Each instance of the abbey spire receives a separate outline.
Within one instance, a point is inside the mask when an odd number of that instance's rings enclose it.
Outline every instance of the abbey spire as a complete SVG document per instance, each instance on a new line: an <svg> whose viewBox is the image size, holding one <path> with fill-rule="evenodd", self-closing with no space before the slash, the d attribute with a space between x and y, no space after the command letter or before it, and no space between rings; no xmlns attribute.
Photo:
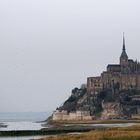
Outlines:
<svg viewBox="0 0 140 140"><path fill-rule="evenodd" d="M120 57L121 60L126 59L128 59L128 56L126 52L125 44L125 40L124 33L123 34L123 46L122 53Z"/></svg>
<svg viewBox="0 0 140 140"><path fill-rule="evenodd" d="M123 32L123 51L127 50L125 48L125 37Z"/></svg>

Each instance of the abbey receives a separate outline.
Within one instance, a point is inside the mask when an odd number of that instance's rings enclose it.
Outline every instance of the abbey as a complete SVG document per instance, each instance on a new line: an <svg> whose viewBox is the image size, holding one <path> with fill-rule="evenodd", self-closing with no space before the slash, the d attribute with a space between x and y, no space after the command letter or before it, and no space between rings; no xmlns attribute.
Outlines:
<svg viewBox="0 0 140 140"><path fill-rule="evenodd" d="M112 92L116 92L113 90L117 89L121 90L135 89L139 89L140 87L140 63L138 63L138 62L128 58L128 56L126 52L125 45L125 39L123 35L123 47L122 52L120 58L120 63L118 64L110 64L107 66L107 70L100 74L102 75L95 77L91 77L87 78L87 92L92 94L97 94L103 90L105 89L108 90L112 90Z"/></svg>

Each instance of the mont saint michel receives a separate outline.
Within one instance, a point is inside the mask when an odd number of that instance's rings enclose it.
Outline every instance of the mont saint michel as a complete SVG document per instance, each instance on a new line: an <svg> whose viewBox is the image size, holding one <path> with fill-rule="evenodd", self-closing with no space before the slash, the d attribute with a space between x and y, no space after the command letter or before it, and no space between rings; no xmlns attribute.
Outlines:
<svg viewBox="0 0 140 140"><path fill-rule="evenodd" d="M84 86L84 84L79 88L75 88L73 89L70 97L65 101L63 105L57 108L53 113L50 120L55 122L60 121L81 121L96 120L101 119L99 120L116 119L139 119L140 117L140 63L136 60L130 59L126 51L125 41L125 37L123 35L123 39L122 52L119 58L119 63L117 64L108 64L106 68L106 71L103 71L100 75L100 76L93 77L89 77L87 78L87 82Z"/></svg>

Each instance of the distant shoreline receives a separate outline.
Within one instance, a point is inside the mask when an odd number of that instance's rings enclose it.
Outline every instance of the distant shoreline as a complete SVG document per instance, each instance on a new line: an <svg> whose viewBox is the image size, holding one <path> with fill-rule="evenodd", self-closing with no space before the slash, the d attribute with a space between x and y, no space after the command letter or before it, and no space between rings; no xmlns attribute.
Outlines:
<svg viewBox="0 0 140 140"><path fill-rule="evenodd" d="M0 123L0 128L6 128L8 125L3 124L5 123Z"/></svg>
<svg viewBox="0 0 140 140"><path fill-rule="evenodd" d="M69 124L109 124L124 123L140 123L140 120L128 120L124 119L126 120L98 120L84 121L55 121L49 120L46 125L50 124L48 125L54 125Z"/></svg>

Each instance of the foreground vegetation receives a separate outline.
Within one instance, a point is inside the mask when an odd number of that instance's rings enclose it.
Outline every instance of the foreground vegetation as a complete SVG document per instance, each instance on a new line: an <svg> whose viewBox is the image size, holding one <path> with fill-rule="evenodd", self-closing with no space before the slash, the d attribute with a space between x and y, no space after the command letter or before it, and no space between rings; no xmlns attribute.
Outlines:
<svg viewBox="0 0 140 140"><path fill-rule="evenodd" d="M56 136L54 136L40 139L43 140L140 140L140 125L136 125L136 126L127 127L123 128L111 128L101 129L97 129L93 131L88 132L81 134L76 135L72 134L66 135L68 134Z"/></svg>

